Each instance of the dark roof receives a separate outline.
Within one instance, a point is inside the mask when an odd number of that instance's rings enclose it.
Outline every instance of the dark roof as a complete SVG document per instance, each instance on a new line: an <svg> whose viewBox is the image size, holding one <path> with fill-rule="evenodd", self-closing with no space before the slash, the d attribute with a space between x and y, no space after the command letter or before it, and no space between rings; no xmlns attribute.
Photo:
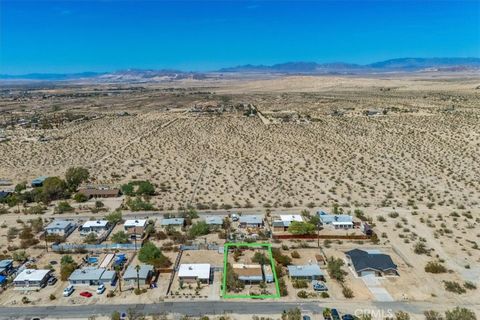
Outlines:
<svg viewBox="0 0 480 320"><path fill-rule="evenodd" d="M345 253L349 256L355 269L357 273L362 271L366 269L373 269L383 271L391 269L397 270L397 265L394 264L390 256L385 254L377 253L371 253L358 249L354 249Z"/></svg>
<svg viewBox="0 0 480 320"><path fill-rule="evenodd" d="M80 189L78 192L83 194L88 197L93 196L117 196L120 194L120 190L118 189L99 189L87 188L85 189Z"/></svg>

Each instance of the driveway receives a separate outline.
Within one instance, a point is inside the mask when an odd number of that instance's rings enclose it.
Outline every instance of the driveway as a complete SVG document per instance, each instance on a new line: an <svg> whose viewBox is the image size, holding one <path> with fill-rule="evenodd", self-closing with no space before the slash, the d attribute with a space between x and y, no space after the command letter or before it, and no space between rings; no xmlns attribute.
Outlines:
<svg viewBox="0 0 480 320"><path fill-rule="evenodd" d="M389 302L394 301L394 299L389 293L382 285L379 279L373 275L366 275L368 276L363 276L362 279L369 290L372 294L376 302L377 301Z"/></svg>

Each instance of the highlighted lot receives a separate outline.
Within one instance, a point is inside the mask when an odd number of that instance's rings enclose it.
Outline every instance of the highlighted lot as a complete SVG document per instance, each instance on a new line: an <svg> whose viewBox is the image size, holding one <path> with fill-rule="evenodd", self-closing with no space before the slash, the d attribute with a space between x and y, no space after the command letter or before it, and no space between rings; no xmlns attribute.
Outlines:
<svg viewBox="0 0 480 320"><path fill-rule="evenodd" d="M222 297L227 299L232 298L248 298L257 299L276 298L280 297L279 283L277 278L273 256L271 246L271 244L267 243L226 243L224 246L224 262L223 269L222 292ZM268 264L272 271L275 290L275 294L232 294L228 292L227 287L228 272L229 272L228 266L229 252L233 248L255 248L264 249L268 254L268 258L269 260Z"/></svg>

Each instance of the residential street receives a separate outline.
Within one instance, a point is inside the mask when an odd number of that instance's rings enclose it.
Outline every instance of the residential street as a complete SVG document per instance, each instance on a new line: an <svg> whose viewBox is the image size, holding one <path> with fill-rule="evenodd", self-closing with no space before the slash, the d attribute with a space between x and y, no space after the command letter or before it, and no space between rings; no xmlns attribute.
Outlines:
<svg viewBox="0 0 480 320"><path fill-rule="evenodd" d="M421 314L425 310L438 310L442 311L449 308L453 308L457 305L446 306L427 302L363 302L346 301L338 302L315 302L311 301L302 303L278 301L251 301L247 303L243 300L231 301L189 301L163 302L156 304L148 304L96 305L56 306L43 307L39 306L11 307L1 308L0 319L28 319L32 317L48 318L86 318L92 315L109 315L114 311L124 312L133 307L139 312L146 314L176 313L194 316L228 313L243 314L278 314L284 310L299 307L303 313L313 314L320 313L325 307L338 309L342 312L355 313L356 310L378 310L385 316L389 316L389 312L401 310L414 314ZM462 306L476 311L480 310L480 304Z"/></svg>

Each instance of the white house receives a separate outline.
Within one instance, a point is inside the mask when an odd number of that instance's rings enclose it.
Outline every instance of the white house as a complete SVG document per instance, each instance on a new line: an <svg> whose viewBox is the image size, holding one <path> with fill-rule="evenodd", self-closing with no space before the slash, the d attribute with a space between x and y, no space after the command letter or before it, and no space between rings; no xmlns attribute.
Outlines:
<svg viewBox="0 0 480 320"><path fill-rule="evenodd" d="M336 229L351 229L354 227L353 218L352 216L343 214L335 215L329 214L323 211L322 211L317 212L317 213L322 224L322 225L331 226Z"/></svg>
<svg viewBox="0 0 480 320"><path fill-rule="evenodd" d="M54 220L44 228L47 235L55 235L64 236L70 233L77 226L72 221L62 220Z"/></svg>
<svg viewBox="0 0 480 320"><path fill-rule="evenodd" d="M47 270L41 269L42 270L30 269L24 269L13 281L16 290L37 290L46 286L48 279L50 278L51 270Z"/></svg>
<svg viewBox="0 0 480 320"><path fill-rule="evenodd" d="M178 275L179 280L187 282L195 282L198 280L204 283L208 283L210 279L211 268L211 264L181 264L179 268Z"/></svg>
<svg viewBox="0 0 480 320"><path fill-rule="evenodd" d="M96 233L102 233L107 230L109 226L109 222L106 220L91 220L93 221L88 221L84 223L81 229L81 234L85 235L93 232Z"/></svg>
<svg viewBox="0 0 480 320"><path fill-rule="evenodd" d="M134 238L135 237L140 238L144 235L145 229L147 225L147 220L145 219L135 219L133 220L126 220L124 224L124 229L130 237Z"/></svg>
<svg viewBox="0 0 480 320"><path fill-rule="evenodd" d="M293 221L299 222L303 222L304 221L301 215L297 214L282 214L272 222L272 224L274 231L286 231L290 225Z"/></svg>

